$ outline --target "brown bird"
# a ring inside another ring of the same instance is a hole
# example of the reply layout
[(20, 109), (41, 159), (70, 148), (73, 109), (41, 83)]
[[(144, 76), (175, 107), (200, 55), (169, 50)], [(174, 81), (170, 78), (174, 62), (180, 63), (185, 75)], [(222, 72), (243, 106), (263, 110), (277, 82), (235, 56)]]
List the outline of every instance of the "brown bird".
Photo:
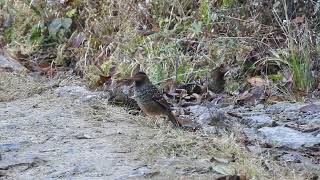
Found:
[(163, 96), (157, 88), (157, 87), (153, 85), (146, 74), (147, 73), (141, 72), (137, 72), (134, 76), (129, 79), (133, 79), (135, 83), (134, 88), (135, 98), (139, 106), (142, 110), (142, 111), (148, 115), (153, 116), (166, 115), (171, 122), (172, 122), (175, 127), (181, 127), (181, 124), (173, 114), (170, 107), (169, 103), (165, 100)]

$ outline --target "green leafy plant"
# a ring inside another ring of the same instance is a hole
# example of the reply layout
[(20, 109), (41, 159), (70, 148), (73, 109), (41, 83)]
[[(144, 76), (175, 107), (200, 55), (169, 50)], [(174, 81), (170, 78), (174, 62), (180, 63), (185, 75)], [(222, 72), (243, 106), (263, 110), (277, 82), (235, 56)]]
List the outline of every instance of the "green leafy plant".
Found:
[(44, 37), (43, 33), (42, 33), (45, 27), (43, 23), (39, 23), (35, 25), (31, 28), (29, 35), (28, 41), (33, 44), (38, 44), (42, 43), (45, 37)]
[(195, 21), (192, 25), (192, 32), (196, 35), (201, 34), (199, 33), (203, 33), (202, 32), (203, 23), (200, 21), (196, 22)]
[(63, 39), (63, 38), (68, 31), (70, 31), (70, 28), (72, 23), (72, 19), (70, 18), (55, 18), (50, 24), (48, 28), (49, 32), (49, 35), (55, 40), (59, 40)]

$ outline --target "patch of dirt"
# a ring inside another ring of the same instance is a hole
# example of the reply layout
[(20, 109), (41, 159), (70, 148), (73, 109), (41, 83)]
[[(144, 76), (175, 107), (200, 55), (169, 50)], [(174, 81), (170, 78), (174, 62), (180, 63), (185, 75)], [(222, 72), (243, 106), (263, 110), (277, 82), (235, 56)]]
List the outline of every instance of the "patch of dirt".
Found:
[[(1, 80), (1, 87), (0, 91), (1, 97), (14, 97), (0, 99), (0, 179), (84, 178), (121, 179), (139, 179), (143, 178), (166, 179), (213, 179), (225, 175), (241, 174), (249, 178), (270, 179), (289, 179), (302, 177), (307, 172), (292, 172), (290, 167), (279, 165), (271, 160), (256, 156), (247, 151), (237, 143), (236, 133), (221, 135), (207, 134), (203, 132), (189, 132), (177, 129), (173, 129), (167, 125), (156, 126), (152, 119), (140, 116), (132, 116), (124, 109), (107, 104), (107, 96), (84, 90), (78, 86), (72, 87), (71, 84), (82, 84), (77, 81), (44, 80), (40, 82), (27, 76), (23, 77), (10, 74), (0, 74)], [(48, 81), (55, 85), (48, 86)], [(21, 80), (25, 77), (31, 81)], [(6, 84), (6, 82), (20, 82)], [(34, 89), (41, 88), (40, 92)]]

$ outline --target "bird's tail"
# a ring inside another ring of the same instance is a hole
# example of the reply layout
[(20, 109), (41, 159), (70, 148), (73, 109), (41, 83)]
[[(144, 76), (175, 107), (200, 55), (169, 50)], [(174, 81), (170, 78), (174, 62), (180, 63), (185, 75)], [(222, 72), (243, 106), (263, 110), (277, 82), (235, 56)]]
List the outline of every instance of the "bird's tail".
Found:
[(168, 119), (172, 122), (175, 127), (181, 127), (182, 125), (181, 124), (171, 111), (168, 111), (167, 115), (168, 113)]

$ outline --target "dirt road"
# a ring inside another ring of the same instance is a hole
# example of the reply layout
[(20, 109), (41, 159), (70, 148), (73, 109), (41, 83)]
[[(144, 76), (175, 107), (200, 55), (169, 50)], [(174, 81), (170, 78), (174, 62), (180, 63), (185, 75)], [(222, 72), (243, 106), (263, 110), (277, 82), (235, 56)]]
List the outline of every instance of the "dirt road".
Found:
[(225, 175), (242, 174), (250, 178), (269, 179), (298, 179), (305, 177), (305, 171), (293, 171), (288, 165), (282, 166), (264, 157), (254, 155), (237, 144), (238, 138), (236, 133), (221, 135), (208, 134), (200, 131), (196, 133), (173, 129), (167, 125), (157, 126), (150, 119), (140, 116), (132, 116), (124, 108), (111, 106), (107, 101), (108, 94), (101, 92), (92, 92), (87, 90), (80, 80), (33, 78), (29, 76), (15, 75), (8, 73), (0, 73), (0, 179), (151, 179), (211, 179)]
[[(108, 105), (105, 94), (91, 92), (86, 90), (83, 86), (65, 86), (57, 88), (45, 88), (41, 91), (35, 91), (40, 82), (33, 82), (29, 78), (22, 81), (20, 77), (18, 84), (7, 85), (13, 90), (3, 90), (2, 98), (9, 97), (14, 93), (18, 93), (9, 101), (0, 102), (0, 179), (54, 179), (58, 178), (107, 179), (150, 178), (151, 176), (162, 177), (175, 176), (175, 172), (171, 175), (169, 167), (163, 170), (157, 169), (153, 164), (147, 164), (138, 157), (136, 149), (132, 149), (135, 145), (146, 141), (157, 133), (156, 129), (141, 125), (139, 121), (147, 120), (143, 117), (134, 117), (127, 113), (123, 108), (115, 107)], [(26, 91), (32, 91), (25, 96), (18, 97)], [(16, 82), (15, 77), (11, 78), (12, 82)]]

